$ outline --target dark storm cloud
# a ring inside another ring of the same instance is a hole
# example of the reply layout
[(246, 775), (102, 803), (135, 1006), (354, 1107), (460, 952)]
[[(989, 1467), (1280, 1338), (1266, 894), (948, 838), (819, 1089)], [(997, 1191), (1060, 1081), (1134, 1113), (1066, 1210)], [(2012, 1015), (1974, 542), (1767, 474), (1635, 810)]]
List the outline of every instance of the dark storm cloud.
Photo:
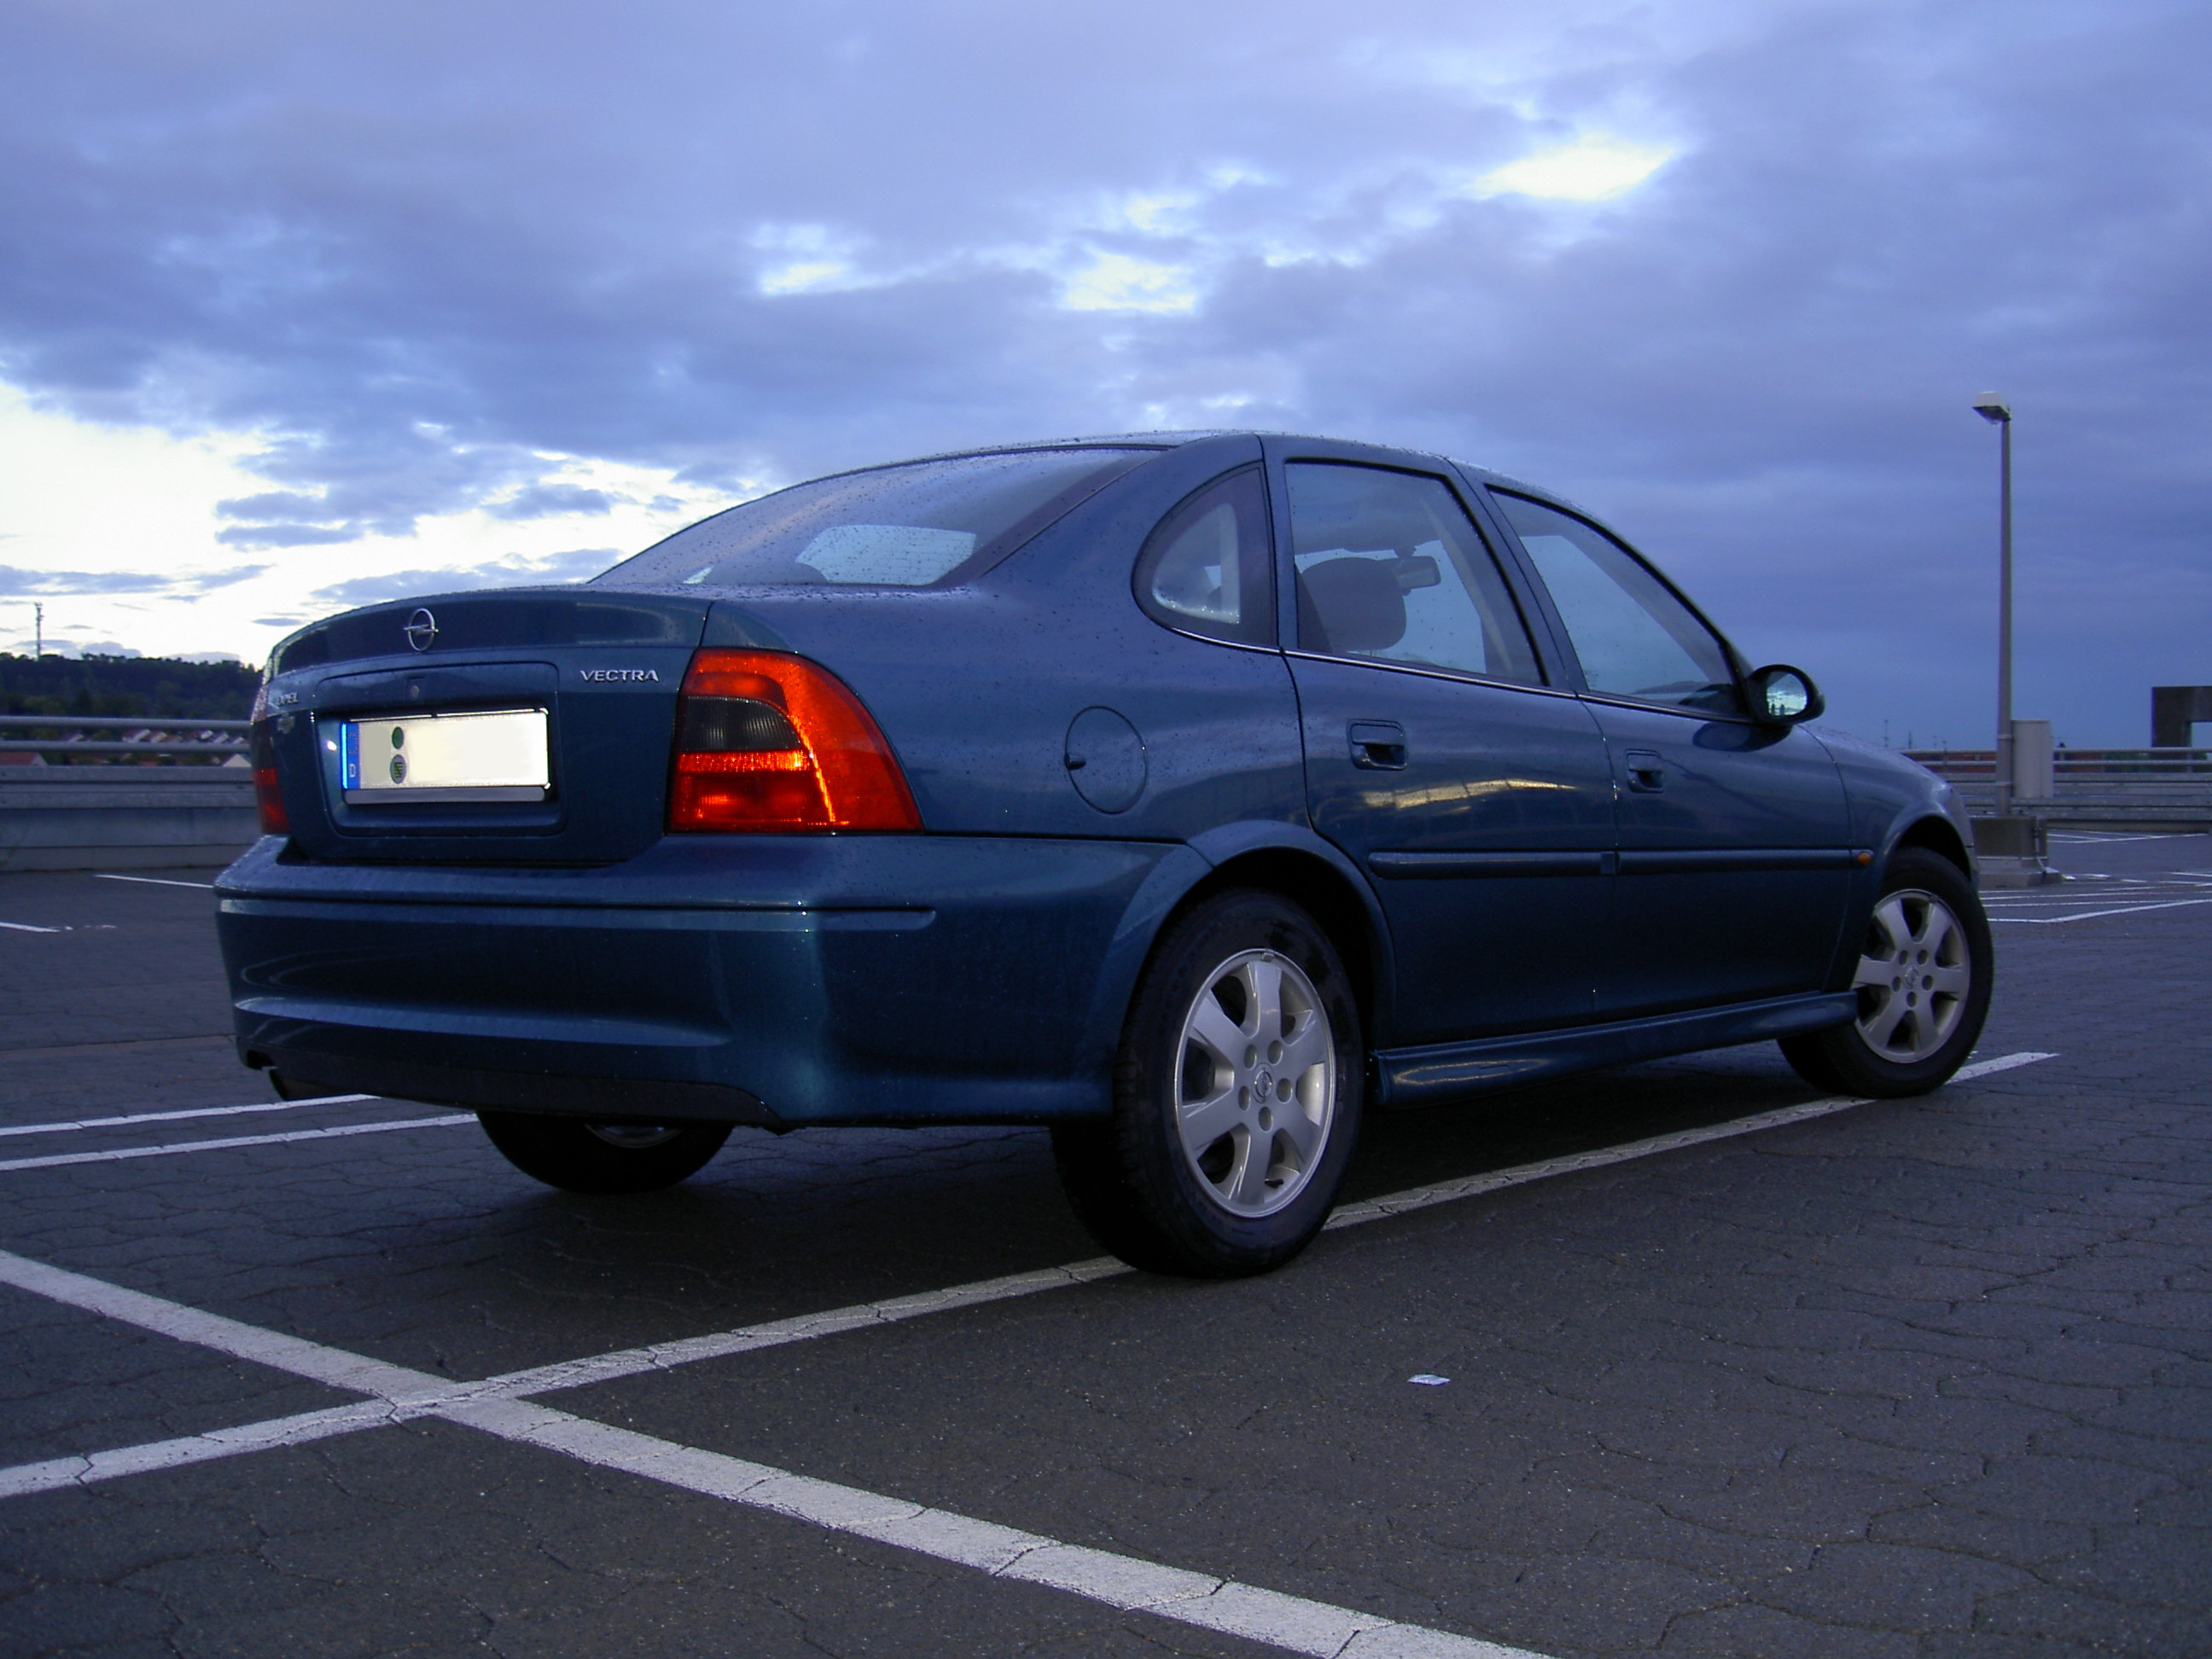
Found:
[[(547, 454), (643, 462), (724, 487), (979, 440), (1146, 425), (1250, 422), (1408, 441), (1542, 479), (1611, 515), (1669, 564), (1753, 654), (1802, 659), (1828, 682), (1838, 718), (1878, 736), (1883, 717), (1969, 744), (1987, 727), (1993, 615), (1994, 441), (1966, 404), (1984, 385), (2012, 392), (2021, 413), (2021, 713), (2050, 713), (2072, 741), (2139, 739), (2150, 682), (2212, 680), (2202, 505), (2207, 483), (2207, 120), (2195, 76), (2212, 42), (2202, 7), (2030, 3), (1364, 6), (1040, 8), (1005, 3), (744, 9), (649, 3), (629, 7), (390, 4), (354, 13), (264, 6), (19, 5), (0, 27), (0, 216), (17, 251), (0, 266), (0, 374), (84, 416), (276, 434), (254, 466), (271, 489), (223, 504), (225, 541), (244, 550), (342, 543), (478, 505), (506, 516), (594, 510)], [(1573, 204), (1470, 191), (1483, 171), (1584, 129), (1677, 148), (1651, 182), (1612, 203)], [(1186, 312), (1069, 308), (1115, 298), (1113, 259), (1170, 273), (1120, 297), (1192, 297)]]

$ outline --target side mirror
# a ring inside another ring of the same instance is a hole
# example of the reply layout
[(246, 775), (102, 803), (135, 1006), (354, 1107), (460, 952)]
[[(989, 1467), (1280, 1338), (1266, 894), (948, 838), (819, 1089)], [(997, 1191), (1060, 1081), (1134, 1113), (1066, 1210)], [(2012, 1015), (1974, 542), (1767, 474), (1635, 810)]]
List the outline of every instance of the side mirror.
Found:
[(1771, 665), (1753, 671), (1746, 682), (1751, 715), (1763, 723), (1786, 726), (1817, 718), (1825, 711), (1825, 699), (1805, 672), (1786, 665)]

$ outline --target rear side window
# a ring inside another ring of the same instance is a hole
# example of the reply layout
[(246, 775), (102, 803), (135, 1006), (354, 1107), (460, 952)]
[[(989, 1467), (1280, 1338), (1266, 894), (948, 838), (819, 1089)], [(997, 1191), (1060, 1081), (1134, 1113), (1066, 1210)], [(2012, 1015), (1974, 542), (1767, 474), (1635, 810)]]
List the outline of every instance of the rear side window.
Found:
[(1273, 637), (1273, 605), (1267, 508), (1260, 470), (1254, 466), (1214, 482), (1180, 505), (1156, 528), (1139, 560), (1135, 580), (1139, 604), (1154, 619), (1179, 630), (1243, 643), (1271, 644)]
[(1644, 563), (1605, 533), (1577, 518), (1520, 496), (1493, 490), (1492, 496), (1522, 541), (1560, 615), (1590, 691), (1722, 713), (1741, 713), (1741, 703), (1728, 653), (1711, 629)]
[(617, 586), (799, 585), (860, 585), (910, 587), (950, 585), (981, 573), (1092, 493), (1157, 453), (1152, 450), (1083, 448), (970, 456), (868, 470), (813, 481), (736, 507), (690, 526), (594, 580)]
[(1487, 546), (1450, 489), (1434, 477), (1358, 465), (1300, 462), (1286, 466), (1302, 649), (1448, 669), (1524, 684), (1542, 683), (1524, 623)]

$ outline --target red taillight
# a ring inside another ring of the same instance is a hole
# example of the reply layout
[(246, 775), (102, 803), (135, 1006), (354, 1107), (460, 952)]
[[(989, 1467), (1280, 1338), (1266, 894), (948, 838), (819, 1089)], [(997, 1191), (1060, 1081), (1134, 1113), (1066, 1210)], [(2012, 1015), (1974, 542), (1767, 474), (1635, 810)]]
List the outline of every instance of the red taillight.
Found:
[(680, 697), (667, 825), (672, 831), (919, 830), (920, 816), (894, 756), (866, 709), (839, 680), (815, 663), (786, 653), (734, 649), (702, 649), (694, 654)]
[(265, 689), (257, 690), (251, 716), (250, 756), (259, 823), (263, 834), (289, 836), (289, 820), (277, 778), (273, 734), (270, 729)]

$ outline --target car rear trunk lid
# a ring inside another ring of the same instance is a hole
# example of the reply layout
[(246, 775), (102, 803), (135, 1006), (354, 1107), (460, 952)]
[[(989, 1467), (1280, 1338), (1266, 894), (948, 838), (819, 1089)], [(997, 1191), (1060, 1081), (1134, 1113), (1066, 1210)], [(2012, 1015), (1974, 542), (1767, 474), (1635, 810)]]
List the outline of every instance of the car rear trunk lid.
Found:
[[(296, 854), (328, 862), (600, 864), (635, 857), (661, 836), (677, 697), (710, 605), (705, 597), (598, 590), (517, 590), (441, 596), (348, 613), (292, 636), (274, 656), (267, 697), (279, 775)], [(471, 736), (497, 735), (492, 745), (434, 742), (461, 731), (440, 723), (465, 717)]]

